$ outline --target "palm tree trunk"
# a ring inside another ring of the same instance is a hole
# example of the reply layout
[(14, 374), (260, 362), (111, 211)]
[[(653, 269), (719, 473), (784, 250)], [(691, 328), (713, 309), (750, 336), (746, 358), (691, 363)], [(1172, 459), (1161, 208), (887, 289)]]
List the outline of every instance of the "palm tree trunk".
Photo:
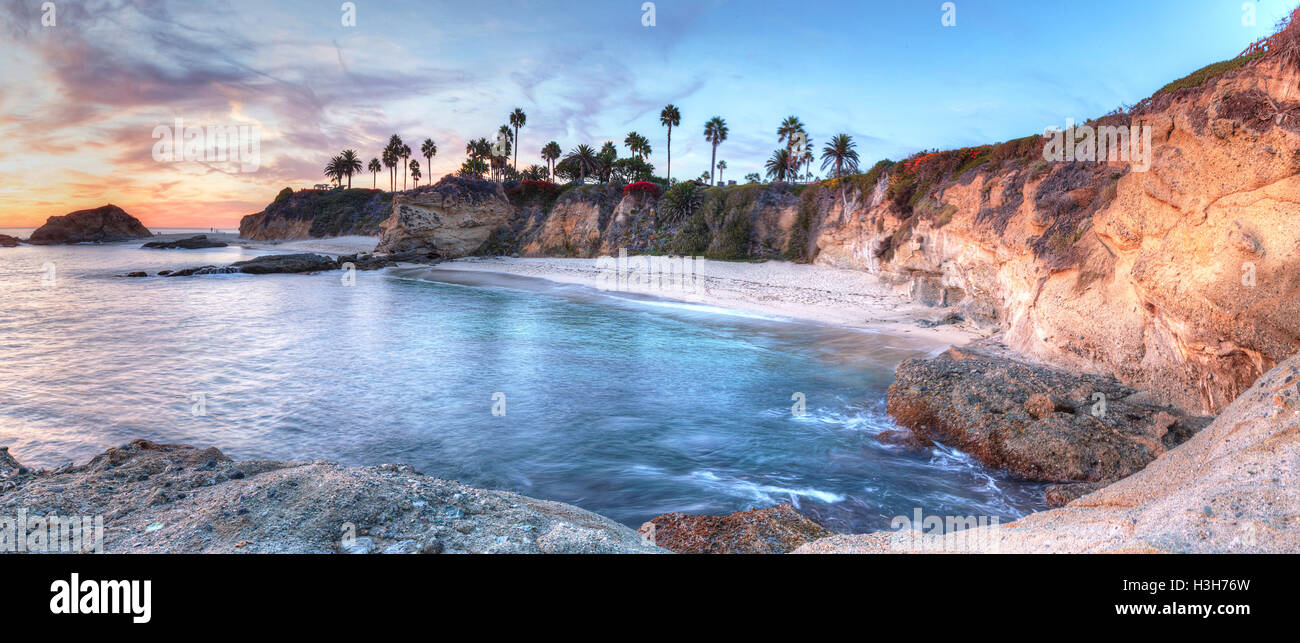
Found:
[(710, 174), (710, 183), (712, 184), (714, 180), (714, 167), (716, 164), (716, 143), (714, 143), (712, 149), (711, 165)]
[(668, 127), (667, 150), (667, 182), (670, 187), (671, 185), (671, 130), (672, 128), (670, 124)]
[(518, 165), (517, 161), (519, 144), (518, 146), (518, 133), (519, 129), (517, 125), (515, 128), (514, 147), (514, 167), (517, 173), (518, 171)]

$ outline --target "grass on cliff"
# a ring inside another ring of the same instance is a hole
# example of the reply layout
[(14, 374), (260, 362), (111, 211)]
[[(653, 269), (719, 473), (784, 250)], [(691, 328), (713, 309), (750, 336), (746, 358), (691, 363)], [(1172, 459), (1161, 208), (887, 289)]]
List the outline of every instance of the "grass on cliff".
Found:
[(1238, 57), (1208, 65), (1184, 77), (1169, 83), (1153, 94), (1148, 100), (1152, 100), (1161, 95), (1177, 91), (1183, 89), (1201, 87), (1208, 81), (1240, 68), (1253, 61), (1263, 57), (1266, 52), (1258, 52), (1250, 55)]

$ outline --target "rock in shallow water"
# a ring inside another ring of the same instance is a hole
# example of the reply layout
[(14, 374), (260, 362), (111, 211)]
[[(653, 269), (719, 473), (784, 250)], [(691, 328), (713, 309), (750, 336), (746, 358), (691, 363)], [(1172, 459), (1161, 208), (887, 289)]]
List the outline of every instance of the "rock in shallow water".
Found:
[(1152, 401), (1150, 397), (1107, 377), (1069, 372), (1006, 358), (990, 347), (953, 348), (933, 359), (910, 359), (899, 365), (888, 395), (888, 411), (899, 423), (925, 437), (965, 451), (985, 465), (1005, 470), (1022, 479), (1053, 482), (1109, 482), (1132, 474), (1169, 449), (1181, 444), (1214, 419), (1194, 416)]
[(170, 241), (162, 241), (148, 242), (142, 245), (141, 248), (166, 249), (190, 249), (213, 248), (228, 247), (227, 243), (208, 239), (206, 235), (197, 235), (188, 238)]
[(164, 275), (169, 277), (217, 274), (246, 273), (251, 274), (299, 273), (335, 270), (339, 265), (336, 260), (327, 256), (310, 253), (297, 253), (260, 256), (253, 259), (233, 263), (228, 266), (205, 266), (174, 271)]
[(676, 553), (720, 554), (725, 553), (787, 553), (803, 544), (834, 533), (801, 514), (790, 505), (780, 505), (775, 507), (736, 512), (725, 516), (706, 516), (677, 513), (663, 514), (643, 524), (638, 530), (647, 540)]
[[(1135, 474), (1075, 500), (1064, 507), (1027, 516), (1012, 523), (978, 528), (967, 541), (985, 544), (984, 550), (1005, 553), (1294, 553), (1300, 550), (1300, 520), (1296, 520), (1296, 507), (1300, 505), (1300, 392), (1300, 357), (1294, 357), (1266, 374), (1227, 408), (1212, 423)], [(795, 553), (862, 553), (919, 551), (911, 541), (896, 538), (890, 531), (858, 535), (838, 535), (801, 546)]]

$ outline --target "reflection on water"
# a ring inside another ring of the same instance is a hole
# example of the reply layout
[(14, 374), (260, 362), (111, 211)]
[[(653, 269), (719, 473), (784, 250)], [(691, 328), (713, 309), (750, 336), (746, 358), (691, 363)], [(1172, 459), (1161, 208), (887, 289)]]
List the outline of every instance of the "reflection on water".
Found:
[[(0, 439), (21, 461), (45, 467), (80, 460), (134, 438), (217, 446), (235, 458), (330, 459), (350, 464), (407, 463), (428, 474), (575, 504), (634, 526), (662, 512), (721, 513), (790, 501), (840, 531), (886, 529), (890, 518), (922, 506), (927, 514), (995, 515), (1007, 520), (1041, 507), (1041, 486), (1012, 482), (945, 448), (912, 455), (878, 444), (873, 435), (890, 427), (883, 401), (896, 362), (936, 349), (910, 339), (620, 297), (580, 287), (484, 275), (455, 277), (475, 284), (430, 282), (447, 271), (362, 272), (349, 288), (334, 274), (125, 279), (114, 275), (247, 259), (247, 250), (156, 251), (110, 245), (0, 249), (0, 355)], [(505, 394), (505, 416), (492, 415), (495, 393)], [(806, 415), (792, 414), (795, 393), (806, 396)], [(45, 264), (55, 265), (55, 285), (41, 284)]]

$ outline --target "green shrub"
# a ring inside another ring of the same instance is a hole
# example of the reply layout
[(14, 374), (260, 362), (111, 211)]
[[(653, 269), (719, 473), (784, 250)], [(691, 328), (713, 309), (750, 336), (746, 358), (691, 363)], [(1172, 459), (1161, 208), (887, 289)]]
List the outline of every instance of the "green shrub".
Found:
[(658, 212), (661, 223), (670, 225), (689, 220), (704, 202), (704, 189), (692, 182), (682, 182), (676, 184), (666, 191), (658, 204)]
[(707, 258), (722, 260), (741, 260), (749, 258), (749, 247), (752, 234), (752, 226), (748, 212), (741, 212), (733, 211), (726, 214), (725, 219), (718, 236), (717, 242), (706, 254)]
[(820, 189), (803, 192), (801, 196), (799, 208), (797, 217), (792, 227), (783, 256), (790, 261), (803, 262), (810, 260), (808, 247), (809, 239), (817, 208)]

